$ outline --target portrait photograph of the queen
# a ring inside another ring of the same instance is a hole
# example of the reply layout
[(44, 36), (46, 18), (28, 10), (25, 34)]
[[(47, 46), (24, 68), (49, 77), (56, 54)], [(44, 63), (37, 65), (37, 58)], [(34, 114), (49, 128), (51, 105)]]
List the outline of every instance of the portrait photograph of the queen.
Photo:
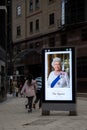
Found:
[[(53, 87), (59, 88), (70, 87), (69, 82), (69, 72), (68, 72), (65, 70), (64, 69), (65, 65), (64, 67), (64, 62), (63, 64), (60, 57), (54, 57), (52, 60), (51, 64), (52, 68), (50, 69), (53, 70), (49, 73), (48, 77), (47, 81), (48, 79), (47, 83), (48, 81), (48, 87), (55, 88)], [(66, 69), (69, 71), (69, 67), (68, 69), (69, 65), (68, 64)]]

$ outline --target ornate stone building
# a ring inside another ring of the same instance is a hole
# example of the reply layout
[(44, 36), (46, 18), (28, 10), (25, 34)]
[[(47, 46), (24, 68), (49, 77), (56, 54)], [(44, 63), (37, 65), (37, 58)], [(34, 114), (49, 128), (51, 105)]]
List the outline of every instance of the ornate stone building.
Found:
[(28, 70), (36, 76), (40, 73), (41, 63), (41, 56), (42, 48), (47, 47), (55, 47), (59, 45), (60, 45), (59, 38), (59, 34), (57, 33), (60, 29), (61, 8), (61, 1), (59, 0), (46, 0), (48, 1), (41, 0), (43, 1), (37, 0), (32, 0), (28, 1), (28, 0), (25, 1), (21, 0), (17, 0), (19, 1), (14, 1), (12, 2), (13, 8), (12, 6), (13, 11), (12, 16), (12, 28), (13, 32), (12, 37), (14, 49), (14, 65), (16, 69), (17, 70), (18, 70), (20, 74), (22, 74), (22, 70), (26, 71), (26, 68), (28, 68)]
[(87, 2), (84, 0), (65, 0), (24, 0), (14, 0), (16, 1), (12, 1), (12, 39), (14, 51), (13, 52), (13, 57), (14, 71), (14, 75), (22, 76), (25, 75), (28, 71), (34, 75), (34, 77), (38, 76), (41, 72), (42, 62), (42, 57), (41, 53), (43, 48), (51, 47), (53, 48), (57, 48), (60, 46), (74, 46), (76, 47), (77, 59), (77, 73), (78, 81), (77, 79), (78, 84), (78, 88), (79, 92), (82, 89), (80, 89), (82, 86), (84, 91), (86, 89), (87, 81), (87, 67), (86, 69), (87, 63), (87, 36), (86, 38), (87, 31), (87, 27), (86, 18), (87, 20), (86, 12)]

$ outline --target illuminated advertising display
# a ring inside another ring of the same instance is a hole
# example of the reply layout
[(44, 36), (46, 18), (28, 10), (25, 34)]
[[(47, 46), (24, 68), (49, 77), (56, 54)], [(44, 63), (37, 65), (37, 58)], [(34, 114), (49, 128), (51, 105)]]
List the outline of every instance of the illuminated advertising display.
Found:
[(42, 86), (43, 94), (43, 99), (42, 97), (43, 102), (75, 102), (75, 79), (76, 75), (75, 68), (75, 48), (73, 47), (63, 47), (61, 48), (47, 48), (43, 49), (42, 53), (43, 57), (43, 88)]

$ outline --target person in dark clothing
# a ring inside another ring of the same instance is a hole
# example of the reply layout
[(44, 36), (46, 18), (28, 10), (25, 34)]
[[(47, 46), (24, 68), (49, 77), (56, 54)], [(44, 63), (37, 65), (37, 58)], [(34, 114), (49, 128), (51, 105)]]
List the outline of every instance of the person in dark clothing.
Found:
[(37, 83), (36, 93), (36, 97), (33, 104), (33, 108), (36, 108), (36, 103), (40, 102), (39, 103), (39, 108), (41, 108), (41, 95), (42, 83), (42, 77), (38, 77), (35, 79)]

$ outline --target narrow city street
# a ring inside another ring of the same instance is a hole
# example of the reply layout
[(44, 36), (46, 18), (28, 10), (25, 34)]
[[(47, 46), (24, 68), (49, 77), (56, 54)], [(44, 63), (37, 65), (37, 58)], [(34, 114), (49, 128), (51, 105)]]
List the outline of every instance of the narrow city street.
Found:
[(0, 104), (0, 130), (45, 130), (43, 129), (48, 130), (87, 130), (87, 97), (78, 97), (77, 100), (77, 116), (69, 116), (69, 112), (61, 111), (51, 111), (49, 116), (42, 116), (41, 111), (42, 110), (38, 108), (38, 104), (36, 107), (36, 109), (33, 109), (32, 113), (28, 113), (24, 106), (26, 101), (26, 98), (16, 97), (11, 96), (13, 95), (8, 95), (7, 100), (1, 103)]

